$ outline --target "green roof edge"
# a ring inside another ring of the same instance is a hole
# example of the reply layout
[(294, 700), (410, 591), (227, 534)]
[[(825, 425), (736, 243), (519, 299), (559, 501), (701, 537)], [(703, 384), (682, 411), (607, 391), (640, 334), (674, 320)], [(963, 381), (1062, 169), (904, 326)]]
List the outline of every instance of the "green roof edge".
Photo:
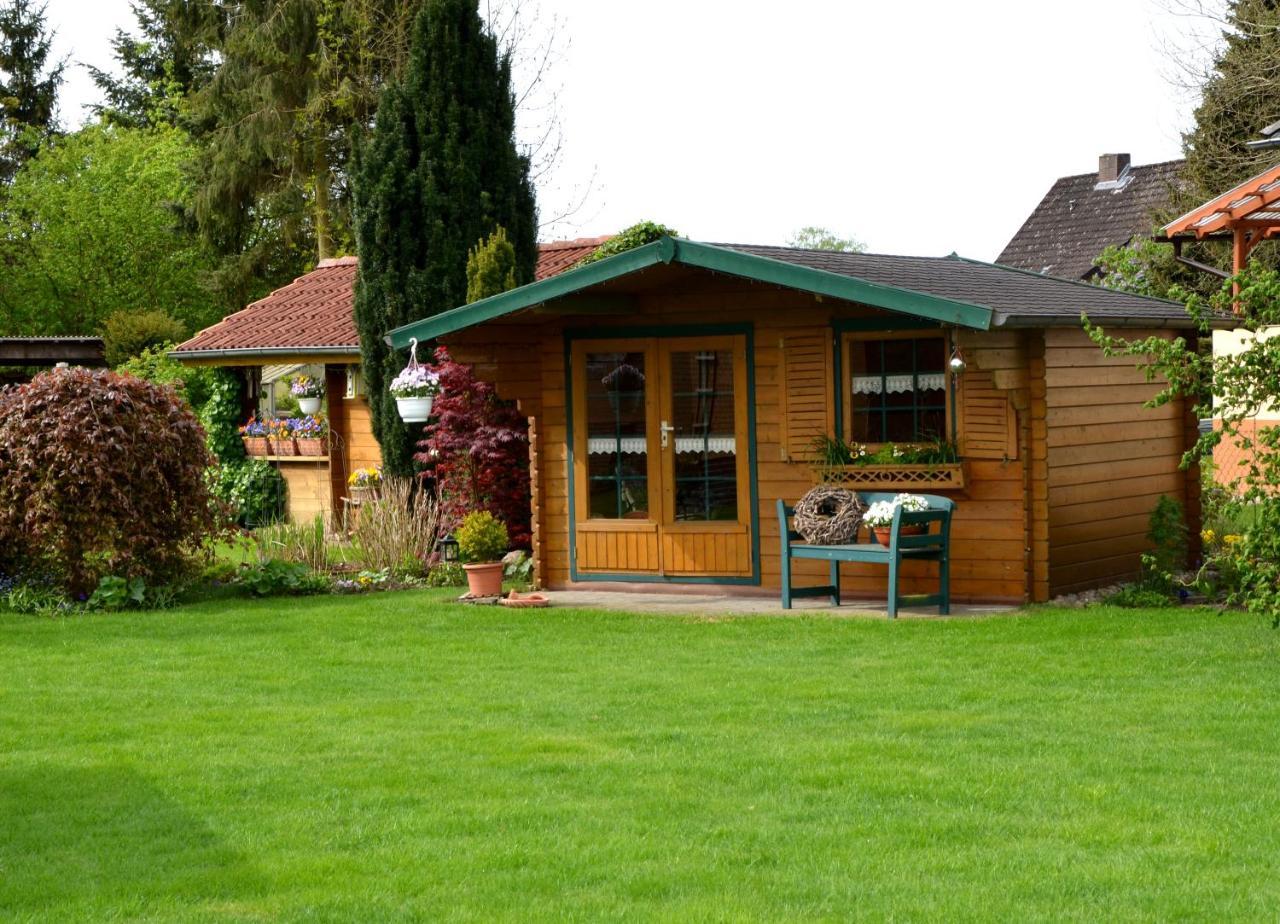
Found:
[(994, 313), (990, 308), (872, 282), (855, 277), (726, 248), (668, 237), (650, 244), (391, 330), (385, 339), (393, 347), (403, 349), (415, 338), (422, 342), (518, 311), (658, 264), (676, 262), (713, 271), (882, 308), (920, 318), (982, 330), (990, 329)]

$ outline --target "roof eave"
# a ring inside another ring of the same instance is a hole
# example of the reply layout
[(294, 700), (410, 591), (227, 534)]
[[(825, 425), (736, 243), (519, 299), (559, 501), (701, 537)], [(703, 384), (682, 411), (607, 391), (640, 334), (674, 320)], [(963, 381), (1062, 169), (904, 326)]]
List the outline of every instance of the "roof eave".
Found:
[(422, 342), (514, 313), (658, 264), (675, 262), (712, 271), (881, 308), (919, 318), (981, 330), (990, 329), (994, 312), (989, 308), (910, 290), (882, 285), (859, 278), (721, 247), (668, 237), (576, 269), (394, 329), (386, 335), (387, 344), (401, 350), (415, 341)]
[(304, 357), (308, 356), (323, 357), (341, 356), (346, 357), (360, 357), (359, 345), (353, 346), (300, 346), (211, 349), (171, 350), (167, 354), (170, 358), (181, 361), (238, 360), (269, 359), (285, 356)]
[[(1196, 321), (1188, 315), (1180, 318), (1111, 317), (1091, 315), (1090, 320), (1096, 327), (1142, 329), (1172, 329), (1191, 330), (1197, 327)], [(1081, 327), (1083, 314), (1067, 315), (1017, 315), (1009, 313), (999, 313), (993, 326), (1003, 329), (1027, 329), (1057, 327)], [(1229, 318), (1213, 318), (1210, 323), (1211, 329), (1230, 329), (1238, 325)]]

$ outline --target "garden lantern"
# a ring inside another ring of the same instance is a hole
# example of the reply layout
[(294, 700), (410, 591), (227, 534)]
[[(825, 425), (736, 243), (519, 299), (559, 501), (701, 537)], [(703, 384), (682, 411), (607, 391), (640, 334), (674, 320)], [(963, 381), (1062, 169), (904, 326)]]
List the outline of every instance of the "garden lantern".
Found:
[(456, 562), (459, 557), (459, 542), (450, 534), (439, 539), (438, 544), (440, 550), (442, 562)]

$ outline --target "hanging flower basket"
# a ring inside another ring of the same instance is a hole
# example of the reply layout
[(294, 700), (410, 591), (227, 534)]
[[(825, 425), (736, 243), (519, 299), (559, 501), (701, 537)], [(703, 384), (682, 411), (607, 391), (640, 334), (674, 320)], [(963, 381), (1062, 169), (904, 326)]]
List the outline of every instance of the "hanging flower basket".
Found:
[(410, 362), (389, 385), (389, 390), (396, 401), (398, 413), (403, 421), (407, 423), (425, 422), (429, 419), (433, 404), (434, 397), (440, 390), (438, 373), (418, 363), (416, 354), (417, 340), (412, 338)]
[(323, 382), (314, 376), (302, 374), (295, 377), (290, 381), (290, 394), (298, 400), (300, 410), (303, 415), (314, 415), (319, 411), (324, 390)]

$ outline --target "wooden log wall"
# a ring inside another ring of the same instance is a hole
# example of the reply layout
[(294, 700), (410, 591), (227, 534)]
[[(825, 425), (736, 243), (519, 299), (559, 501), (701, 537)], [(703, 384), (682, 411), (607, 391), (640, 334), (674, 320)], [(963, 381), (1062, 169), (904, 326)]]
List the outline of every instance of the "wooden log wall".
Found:
[[(446, 341), (456, 360), (473, 364), (478, 376), (494, 382), (502, 396), (515, 400), (535, 424), (535, 564), (543, 586), (562, 587), (569, 583), (568, 435), (565, 403), (564, 328), (592, 325), (606, 338), (612, 328), (639, 324), (706, 325), (711, 320), (753, 323), (759, 506), (763, 588), (776, 589), (780, 582), (779, 538), (774, 503), (780, 497), (793, 502), (816, 482), (809, 462), (790, 459), (783, 442), (796, 436), (784, 431), (782, 412), (786, 379), (782, 344), (799, 333), (830, 335), (834, 307), (805, 294), (718, 280), (711, 284), (689, 285), (672, 294), (637, 296), (628, 315), (565, 317), (553, 314), (535, 315), (536, 323), (491, 324), (450, 336)], [(954, 599), (1020, 602), (1028, 597), (1028, 528), (1025, 458), (1016, 416), (1010, 416), (1008, 452), (968, 462), (966, 488), (948, 492), (959, 504), (953, 527), (954, 554), (952, 580)], [(966, 357), (974, 369), (989, 376), (968, 393), (962, 375), (958, 399), (961, 418), (989, 416), (996, 394), (1011, 402), (1016, 391), (1026, 389), (1025, 348), (1020, 335), (1000, 333), (966, 341)], [(884, 597), (886, 569), (866, 565), (844, 565), (841, 572), (847, 594), (872, 598)], [(906, 563), (903, 576), (908, 592), (925, 592), (935, 587), (935, 567), (921, 563)], [(796, 582), (821, 581), (825, 565), (818, 562), (794, 562)]]
[[(1148, 381), (1130, 357), (1107, 357), (1078, 329), (1050, 329), (1044, 333), (1050, 554), (1049, 575), (1051, 593), (1055, 595), (1133, 578), (1139, 571), (1141, 553), (1148, 549), (1149, 517), (1161, 495), (1169, 495), (1190, 508), (1198, 519), (1198, 478), (1178, 468), (1188, 439), (1188, 411), (1180, 401), (1157, 408), (1142, 407), (1162, 386)], [(1135, 339), (1170, 332), (1126, 331), (1124, 335)]]

